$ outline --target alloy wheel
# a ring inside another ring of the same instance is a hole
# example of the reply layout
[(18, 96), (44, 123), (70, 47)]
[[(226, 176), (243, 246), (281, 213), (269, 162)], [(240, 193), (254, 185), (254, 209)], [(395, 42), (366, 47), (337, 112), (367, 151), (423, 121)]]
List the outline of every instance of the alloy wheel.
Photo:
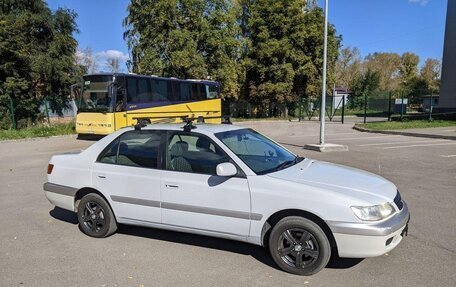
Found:
[(309, 267), (314, 264), (317, 260), (319, 256), (319, 246), (317, 241), (313, 235), (309, 232), (303, 229), (299, 228), (295, 228), (291, 229), (287, 229), (280, 235), (278, 245), (278, 251), (279, 255), (284, 262), (291, 267), (298, 268), (305, 268)]
[(105, 212), (101, 205), (96, 202), (90, 201), (85, 204), (82, 216), (84, 227), (93, 232), (97, 232), (102, 231), (104, 227), (106, 222), (105, 217)]

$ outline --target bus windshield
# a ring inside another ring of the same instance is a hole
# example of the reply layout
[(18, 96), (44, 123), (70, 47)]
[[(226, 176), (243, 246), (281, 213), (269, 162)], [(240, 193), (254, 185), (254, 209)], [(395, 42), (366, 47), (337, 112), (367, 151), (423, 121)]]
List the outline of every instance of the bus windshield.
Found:
[(82, 94), (77, 98), (78, 111), (89, 112), (108, 112), (112, 110), (112, 103), (111, 96), (109, 92), (109, 87), (112, 82), (112, 76), (108, 75), (107, 76), (101, 75), (95, 75), (91, 76), (85, 76), (82, 90)]

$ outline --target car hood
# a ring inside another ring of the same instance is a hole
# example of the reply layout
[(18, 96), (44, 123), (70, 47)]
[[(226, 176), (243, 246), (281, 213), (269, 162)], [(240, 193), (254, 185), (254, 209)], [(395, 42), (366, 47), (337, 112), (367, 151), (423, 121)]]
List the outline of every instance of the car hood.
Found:
[(304, 185), (332, 191), (360, 199), (373, 204), (381, 203), (387, 201), (392, 202), (396, 194), (397, 190), (396, 186), (391, 182), (382, 177), (369, 172), (349, 167), (326, 162), (309, 159), (305, 159), (295, 165), (280, 171), (269, 174), (271, 177), (294, 182)]

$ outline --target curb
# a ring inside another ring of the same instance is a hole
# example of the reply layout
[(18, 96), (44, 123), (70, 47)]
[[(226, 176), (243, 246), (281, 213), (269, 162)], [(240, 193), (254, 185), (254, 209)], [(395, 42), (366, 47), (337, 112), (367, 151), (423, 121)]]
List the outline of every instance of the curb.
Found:
[(77, 136), (77, 134), (69, 134), (65, 135), (61, 135), (45, 136), (41, 136), (24, 138), (14, 139), (0, 140), (0, 144), (3, 143), (25, 142), (34, 141), (45, 139), (48, 139), (62, 137), (72, 137), (76, 138)]
[(374, 130), (361, 127), (354, 125), (352, 128), (361, 132), (375, 133), (384, 134), (399, 135), (417, 137), (428, 138), (441, 139), (456, 140), (456, 136), (446, 135), (426, 134), (410, 132), (395, 131), (387, 130)]

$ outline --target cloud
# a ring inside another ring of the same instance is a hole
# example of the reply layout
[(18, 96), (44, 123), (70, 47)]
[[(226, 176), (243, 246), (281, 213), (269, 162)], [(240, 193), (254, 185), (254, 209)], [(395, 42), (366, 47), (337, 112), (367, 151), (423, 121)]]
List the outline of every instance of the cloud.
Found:
[(96, 57), (103, 59), (117, 59), (120, 61), (127, 61), (129, 58), (128, 54), (126, 54), (118, 50), (104, 50), (106, 51), (102, 51), (95, 53)]
[(108, 62), (108, 60), (116, 59), (119, 66), (117, 70), (121, 72), (126, 70), (126, 61), (129, 60), (129, 55), (120, 51), (116, 50), (107, 50), (95, 52), (89, 47), (83, 49), (78, 49), (75, 56), (78, 64), (87, 67), (88, 73), (92, 73), (112, 71), (112, 68)]
[(429, 0), (408, 0), (409, 3), (418, 4), (422, 6), (424, 6), (428, 4)]
[(78, 59), (83, 57), (87, 55), (86, 54), (84, 51), (78, 50), (76, 52), (76, 56)]

